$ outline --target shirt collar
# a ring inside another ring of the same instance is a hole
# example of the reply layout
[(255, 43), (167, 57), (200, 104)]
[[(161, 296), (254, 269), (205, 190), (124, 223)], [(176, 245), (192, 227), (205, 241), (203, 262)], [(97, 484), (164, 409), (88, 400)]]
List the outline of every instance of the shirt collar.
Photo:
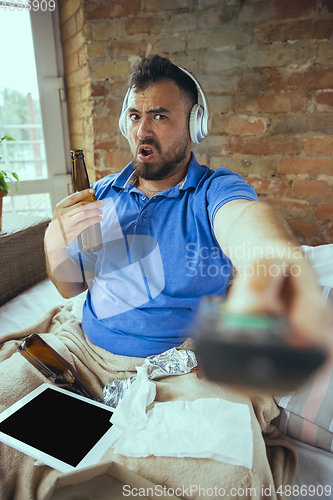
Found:
[(138, 171), (133, 170), (133, 171), (128, 178), (123, 187), (124, 187), (124, 189), (129, 185), (130, 185), (134, 186), (135, 185), (137, 181), (139, 176), (137, 172)]
[(193, 152), (192, 151), (188, 171), (183, 184), (180, 188), (181, 189), (185, 190), (192, 187), (196, 188), (203, 174), (203, 173), (208, 167), (200, 165), (197, 161), (195, 156)]

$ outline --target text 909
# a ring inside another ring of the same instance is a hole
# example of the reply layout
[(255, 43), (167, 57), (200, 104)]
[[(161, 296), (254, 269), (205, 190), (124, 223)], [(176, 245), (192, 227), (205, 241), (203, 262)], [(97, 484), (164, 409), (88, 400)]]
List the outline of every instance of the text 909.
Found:
[(13, 0), (9, 1), (3, 0), (5, 1), (0, 1), (0, 8), (6, 11), (24, 11), (22, 10), (31, 11), (38, 11), (40, 10), (44, 12), (49, 11), (51, 12), (55, 10), (55, 0), (29, 0), (25, 1), (21, 0), (15, 1)]

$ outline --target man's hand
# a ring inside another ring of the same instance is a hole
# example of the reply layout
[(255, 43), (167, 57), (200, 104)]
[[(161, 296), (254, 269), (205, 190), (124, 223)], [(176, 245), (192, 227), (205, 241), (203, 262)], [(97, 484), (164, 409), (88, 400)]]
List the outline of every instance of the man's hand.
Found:
[(277, 258), (253, 261), (250, 266), (249, 262), (244, 268), (240, 267), (230, 291), (227, 302), (228, 310), (235, 312), (275, 315), (287, 318), (295, 329), (297, 335), (292, 339), (295, 345), (308, 341), (329, 350), (332, 343), (332, 326), (333, 322), (331, 309), (325, 304), (321, 296), (321, 291), (317, 283), (317, 279), (311, 265), (301, 254), (300, 249), (297, 249), (297, 254), (294, 258), (282, 259)]
[(84, 200), (96, 192), (92, 189), (88, 189), (70, 195), (57, 204), (52, 220), (45, 234), (45, 250), (48, 275), (59, 291), (64, 297), (69, 298), (79, 294), (87, 288), (87, 276), (82, 276), (82, 271), (79, 267), (69, 256), (67, 252), (66, 247), (73, 243), (78, 236), (84, 229), (97, 223), (102, 219), (102, 209), (104, 202), (99, 200), (90, 203)]
[[(92, 189), (88, 189), (70, 195), (57, 204), (50, 226), (52, 228), (53, 238), (48, 234), (48, 239), (50, 244), (50, 248), (63, 248), (73, 243), (79, 234), (85, 229), (101, 221), (102, 217), (102, 209), (104, 202), (99, 200), (92, 202), (83, 201), (96, 192)], [(62, 238), (59, 238), (59, 228), (61, 233)]]
[(234, 200), (222, 206), (216, 214), (214, 228), (216, 236), (223, 251), (230, 259), (238, 271), (227, 302), (231, 311), (281, 315), (287, 318), (299, 333), (299, 337), (326, 348), (332, 343), (332, 312), (323, 302), (315, 273), (310, 263), (303, 254), (288, 225), (274, 209), (265, 203), (242, 200)]

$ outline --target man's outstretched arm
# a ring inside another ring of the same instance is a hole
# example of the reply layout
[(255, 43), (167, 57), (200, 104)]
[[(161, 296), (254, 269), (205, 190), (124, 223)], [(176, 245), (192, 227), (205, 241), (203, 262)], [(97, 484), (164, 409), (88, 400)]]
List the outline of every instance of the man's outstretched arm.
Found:
[(215, 235), (223, 251), (230, 259), (238, 272), (227, 304), (233, 311), (253, 312), (284, 315), (310, 339), (321, 345), (328, 346), (332, 322), (331, 311), (323, 302), (315, 273), (310, 263), (305, 257), (287, 224), (277, 211), (264, 202), (242, 200), (234, 200), (220, 207), (215, 217), (214, 226)]

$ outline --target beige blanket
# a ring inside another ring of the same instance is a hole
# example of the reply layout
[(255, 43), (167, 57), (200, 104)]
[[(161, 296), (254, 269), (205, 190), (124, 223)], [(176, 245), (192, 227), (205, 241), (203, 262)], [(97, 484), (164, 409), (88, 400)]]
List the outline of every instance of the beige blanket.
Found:
[[(184, 494), (184, 498), (203, 498), (202, 492), (212, 488), (224, 488), (226, 494), (235, 498), (277, 498), (275, 491), (279, 487), (292, 484), (296, 473), (297, 463), (296, 453), (270, 422), (279, 412), (271, 396), (257, 396), (251, 399), (224, 386), (210, 382), (191, 374), (164, 378), (155, 382), (157, 387), (156, 401), (191, 400), (202, 398), (217, 397), (249, 405), (252, 417), (252, 424), (254, 439), (254, 457), (252, 470), (207, 459), (158, 457), (132, 458), (114, 454), (111, 447), (102, 460), (112, 460), (122, 464), (157, 484), (175, 489), (181, 487), (183, 492), (193, 484), (201, 487), (201, 495), (191, 497)], [(135, 367), (142, 363), (143, 359), (116, 355), (95, 346), (87, 339), (79, 324), (70, 314), (71, 304), (54, 309), (33, 327), (16, 333), (0, 337), (0, 412), (47, 380), (17, 352), (18, 346), (22, 339), (31, 333), (40, 333), (47, 342), (72, 364), (76, 371), (76, 376), (103, 400), (103, 387), (110, 380), (126, 378), (136, 373)], [(56, 479), (61, 473), (46, 466), (34, 465), (35, 460), (5, 445), (0, 442), (0, 500), (42, 500)], [(36, 415), (42, 425), (47, 425), (52, 433), (52, 416)], [(93, 497), (88, 496), (83, 497), (87, 500)], [(266, 494), (271, 490), (272, 495)]]

